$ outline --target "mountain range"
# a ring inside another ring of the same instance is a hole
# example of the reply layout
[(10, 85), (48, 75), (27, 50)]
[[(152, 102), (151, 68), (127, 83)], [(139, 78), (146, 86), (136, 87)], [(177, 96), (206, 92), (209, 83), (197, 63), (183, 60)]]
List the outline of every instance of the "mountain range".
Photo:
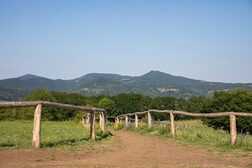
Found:
[(79, 93), (86, 96), (109, 95), (116, 95), (120, 93), (137, 93), (153, 97), (160, 96), (171, 96), (183, 98), (186, 98), (197, 95), (211, 96), (214, 91), (221, 90), (228, 91), (237, 88), (244, 88), (252, 91), (252, 83), (231, 83), (211, 82), (199, 80), (191, 79), (184, 77), (176, 76), (158, 71), (151, 71), (141, 76), (124, 76), (115, 74), (93, 73), (88, 74), (81, 77), (69, 80), (63, 80), (59, 79), (55, 80), (47, 78), (29, 74), (19, 77), (0, 80), (0, 100), (16, 100), (23, 97), (33, 90), (40, 89), (46, 89), (54, 91), (65, 92), (72, 92)]

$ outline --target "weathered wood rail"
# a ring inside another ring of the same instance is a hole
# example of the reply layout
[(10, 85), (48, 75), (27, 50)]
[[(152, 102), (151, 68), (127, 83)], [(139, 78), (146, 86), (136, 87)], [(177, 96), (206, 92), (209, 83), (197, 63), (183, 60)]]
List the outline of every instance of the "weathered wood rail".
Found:
[(139, 127), (138, 126), (138, 115), (143, 115), (147, 114), (148, 120), (148, 124), (149, 128), (151, 128), (153, 123), (152, 115), (150, 114), (155, 113), (166, 113), (170, 115), (170, 132), (173, 137), (175, 137), (175, 126), (174, 115), (182, 115), (194, 117), (204, 117), (208, 118), (221, 117), (229, 117), (230, 123), (230, 138), (231, 144), (235, 144), (237, 136), (236, 123), (236, 116), (245, 117), (252, 117), (252, 113), (234, 112), (228, 112), (208, 113), (193, 113), (181, 111), (167, 110), (149, 110), (147, 111), (139, 112), (124, 114), (120, 115), (116, 117), (116, 124), (117, 124), (122, 120), (124, 119), (125, 121), (125, 125), (128, 126), (129, 122), (128, 123), (129, 117), (127, 116), (135, 116), (135, 128)]
[(34, 117), (34, 122), (33, 133), (32, 146), (36, 148), (40, 148), (41, 136), (41, 123), (42, 107), (47, 107), (62, 108), (72, 110), (82, 111), (87, 112), (89, 113), (88, 118), (89, 116), (88, 120), (90, 128), (90, 139), (95, 142), (95, 114), (99, 112), (99, 117), (100, 121), (99, 124), (103, 132), (105, 129), (105, 121), (106, 112), (104, 109), (96, 108), (92, 108), (81, 106), (77, 106), (75, 105), (58, 103), (45, 101), (20, 101), (18, 102), (0, 102), (0, 108), (10, 108), (29, 107), (37, 107), (35, 108)]

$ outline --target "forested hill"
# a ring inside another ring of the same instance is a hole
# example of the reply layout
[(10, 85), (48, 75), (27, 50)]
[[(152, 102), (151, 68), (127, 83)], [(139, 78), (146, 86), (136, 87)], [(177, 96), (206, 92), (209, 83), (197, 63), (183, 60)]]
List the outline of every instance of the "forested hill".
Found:
[(210, 82), (198, 80), (191, 79), (183, 77), (175, 76), (165, 73), (157, 71), (150, 71), (150, 72), (141, 76), (123, 76), (115, 74), (91, 73), (75, 79), (69, 80), (63, 80), (59, 79), (55, 80), (29, 74), (20, 77), (0, 80), (0, 100), (15, 100), (24, 96), (31, 91), (42, 88), (54, 91), (69, 92), (74, 92), (79, 93), (86, 96), (105, 95), (116, 95), (120, 93), (137, 93), (154, 97), (157, 96), (170, 96), (187, 98), (192, 96), (197, 95), (211, 96), (214, 91), (219, 90), (231, 90), (235, 88), (244, 88), (252, 91), (252, 83), (243, 84), (241, 83), (226, 83)]

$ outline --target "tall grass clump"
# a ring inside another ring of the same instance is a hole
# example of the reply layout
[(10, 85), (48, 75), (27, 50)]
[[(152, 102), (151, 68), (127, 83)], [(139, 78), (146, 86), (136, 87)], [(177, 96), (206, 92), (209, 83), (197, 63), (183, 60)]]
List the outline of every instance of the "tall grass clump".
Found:
[(114, 130), (121, 130), (125, 128), (126, 127), (124, 123), (120, 122), (114, 125)]

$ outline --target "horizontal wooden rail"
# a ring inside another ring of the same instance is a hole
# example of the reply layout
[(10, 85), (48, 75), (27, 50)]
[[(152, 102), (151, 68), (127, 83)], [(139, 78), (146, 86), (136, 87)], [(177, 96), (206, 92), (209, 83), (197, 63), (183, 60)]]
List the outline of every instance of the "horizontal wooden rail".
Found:
[(35, 106), (42, 103), (42, 101), (21, 101), (17, 102), (0, 102), (0, 107), (2, 108), (6, 108), (21, 107), (30, 107)]
[(148, 125), (150, 129), (152, 126), (152, 113), (159, 113), (170, 114), (171, 134), (174, 138), (175, 136), (175, 132), (174, 115), (182, 115), (194, 117), (204, 117), (208, 118), (221, 117), (227, 117), (228, 115), (230, 122), (230, 135), (231, 143), (234, 144), (235, 144), (237, 135), (236, 124), (236, 116), (245, 117), (252, 117), (252, 113), (236, 112), (227, 112), (207, 113), (192, 113), (183, 111), (165, 110), (157, 110), (154, 109), (146, 111), (124, 114), (120, 115), (116, 117), (116, 123), (117, 125), (120, 121), (120, 120), (124, 119), (125, 121), (126, 126), (128, 126), (128, 122), (129, 120), (128, 116), (135, 116), (135, 126), (137, 129), (138, 125), (138, 116), (136, 115), (142, 115), (147, 114), (148, 120)]
[(123, 118), (127, 115), (128, 116), (133, 116), (137, 114), (137, 115), (146, 114), (149, 112), (154, 113), (171, 113), (179, 115), (184, 115), (194, 117), (210, 117), (208, 118), (215, 117), (223, 117), (232, 115), (246, 117), (252, 117), (252, 113), (235, 112), (226, 112), (210, 113), (193, 113), (181, 111), (165, 110), (147, 110), (149, 111), (140, 112), (130, 113), (117, 116), (117, 117), (122, 118)]
[(34, 114), (34, 120), (33, 135), (32, 146), (36, 148), (40, 148), (41, 132), (41, 122), (42, 108), (43, 106), (47, 107), (62, 108), (72, 110), (83, 111), (90, 112), (88, 120), (90, 124), (89, 123), (90, 129), (90, 139), (94, 141), (95, 139), (95, 113), (99, 113), (100, 121), (100, 126), (103, 132), (105, 129), (105, 122), (106, 110), (97, 108), (93, 108), (68, 104), (57, 103), (53, 102), (43, 101), (19, 101), (17, 102), (0, 102), (0, 108), (9, 108), (28, 107), (36, 107)]
[(43, 101), (20, 101), (16, 102), (0, 102), (0, 108), (19, 107), (30, 107), (35, 106), (39, 104), (43, 104), (41, 105), (49, 107), (62, 108), (72, 110), (84, 111), (93, 112), (105, 112), (105, 110), (104, 109), (94, 108), (87, 107), (74, 105), (68, 104), (57, 103), (53, 102)]

